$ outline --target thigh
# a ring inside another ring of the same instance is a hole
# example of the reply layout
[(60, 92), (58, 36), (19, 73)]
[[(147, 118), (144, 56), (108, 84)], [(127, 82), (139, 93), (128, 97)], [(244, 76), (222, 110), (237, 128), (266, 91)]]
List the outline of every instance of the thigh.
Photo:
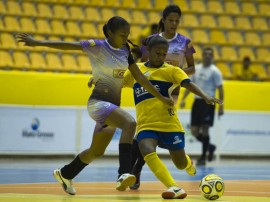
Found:
[(153, 138), (144, 138), (139, 141), (139, 148), (142, 155), (144, 158), (147, 155), (156, 151), (157, 143), (158, 145), (158, 140)]
[(105, 121), (105, 124), (116, 128), (123, 128), (127, 125), (132, 122), (136, 123), (135, 119), (127, 112), (124, 110), (120, 108), (116, 108), (108, 115)]
[(145, 156), (148, 154), (156, 151), (156, 148), (158, 144), (158, 135), (156, 131), (149, 130), (145, 130), (138, 133), (137, 137), (136, 137), (138, 142), (139, 148), (142, 155)]

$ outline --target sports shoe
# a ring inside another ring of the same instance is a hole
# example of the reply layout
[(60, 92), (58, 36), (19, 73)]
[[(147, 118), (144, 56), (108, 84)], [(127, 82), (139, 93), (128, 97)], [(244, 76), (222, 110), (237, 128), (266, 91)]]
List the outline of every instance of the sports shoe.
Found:
[(124, 173), (126, 174), (123, 174), (119, 177), (117, 181), (116, 188), (119, 191), (125, 191), (127, 187), (128, 187), (132, 185), (136, 182), (136, 178), (135, 176), (128, 173)]
[(76, 193), (76, 191), (73, 186), (73, 181), (71, 180), (66, 179), (63, 177), (62, 176), (60, 170), (61, 169), (56, 169), (53, 171), (53, 175), (56, 180), (61, 184), (65, 192), (71, 195), (75, 195)]
[(191, 159), (191, 166), (190, 167), (185, 169), (187, 173), (191, 176), (195, 176), (196, 174), (196, 167)]
[(131, 185), (129, 188), (133, 190), (135, 190), (139, 189), (140, 185), (140, 178), (141, 172), (140, 172), (136, 174), (135, 175), (136, 179), (135, 184)]
[(162, 193), (162, 198), (165, 199), (182, 199), (186, 198), (187, 195), (185, 191), (182, 189), (176, 186), (173, 186), (171, 187), (167, 190)]
[(214, 153), (216, 149), (216, 146), (211, 144), (210, 143), (208, 150), (209, 154), (208, 155), (208, 161), (210, 161), (210, 163), (213, 159)]
[(206, 165), (206, 161), (205, 158), (201, 157), (197, 160), (196, 165), (199, 166), (205, 166)]

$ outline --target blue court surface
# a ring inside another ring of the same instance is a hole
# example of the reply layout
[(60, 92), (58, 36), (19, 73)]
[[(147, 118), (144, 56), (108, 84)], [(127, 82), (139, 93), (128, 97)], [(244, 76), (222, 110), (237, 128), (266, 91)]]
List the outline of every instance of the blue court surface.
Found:
[[(270, 160), (266, 159), (262, 160), (256, 160), (256, 158), (243, 160), (239, 159), (229, 159), (211, 162), (204, 167), (197, 167), (197, 175), (193, 177), (187, 175), (185, 171), (177, 170), (169, 159), (165, 157), (160, 157), (164, 161), (174, 178), (178, 181), (198, 181), (204, 176), (210, 173), (214, 173), (220, 176), (225, 180), (270, 180)], [(0, 184), (29, 183), (37, 183), (56, 182), (52, 175), (52, 171), (56, 168), (59, 168), (68, 163), (73, 159), (71, 158), (54, 158), (50, 157), (38, 158), (20, 158), (4, 158), (0, 159)], [(77, 182), (115, 182), (117, 177), (118, 163), (117, 157), (104, 157), (93, 162), (82, 171), (74, 180)], [(157, 181), (156, 178), (148, 168), (146, 164), (142, 172), (141, 181)]]

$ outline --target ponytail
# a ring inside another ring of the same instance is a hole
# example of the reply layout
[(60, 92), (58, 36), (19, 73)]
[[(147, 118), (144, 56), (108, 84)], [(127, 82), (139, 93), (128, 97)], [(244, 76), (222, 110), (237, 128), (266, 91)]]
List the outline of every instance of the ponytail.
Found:
[(103, 29), (103, 33), (107, 39), (109, 37), (108, 32), (108, 28), (107, 24), (108, 23), (104, 24)]
[(163, 32), (165, 29), (163, 21), (163, 19), (160, 19), (159, 23), (158, 24), (158, 32)]

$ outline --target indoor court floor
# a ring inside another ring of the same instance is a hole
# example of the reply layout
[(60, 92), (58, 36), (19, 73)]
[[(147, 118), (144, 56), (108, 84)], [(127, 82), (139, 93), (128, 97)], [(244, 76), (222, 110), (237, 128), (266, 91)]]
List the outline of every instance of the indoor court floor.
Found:
[[(117, 158), (111, 157), (105, 157), (92, 163), (91, 166), (86, 167), (74, 180), (74, 185), (77, 191), (77, 195), (73, 196), (66, 194), (52, 176), (53, 169), (60, 167), (70, 162), (72, 158), (53, 158), (48, 157), (38, 158), (7, 158), (0, 158), (0, 202), (92, 202), (113, 202), (136, 201), (154, 202), (167, 201), (161, 198), (161, 194), (165, 187), (160, 183), (146, 166), (143, 168), (141, 180), (142, 179), (140, 190), (136, 191), (132, 190), (128, 190), (121, 192), (115, 190), (115, 184), (117, 175), (118, 163)], [(216, 201), (228, 202), (270, 202), (270, 162), (268, 159), (260, 160), (251, 160), (229, 159), (212, 162), (205, 167), (197, 167), (197, 175), (193, 177), (187, 175), (184, 171), (180, 171), (175, 168), (170, 160), (163, 157), (161, 157), (178, 183), (188, 194), (187, 198), (181, 201), (195, 202), (208, 201), (200, 195), (198, 187), (200, 179), (206, 175), (211, 173), (215, 173), (223, 178), (225, 183), (225, 194)]]

